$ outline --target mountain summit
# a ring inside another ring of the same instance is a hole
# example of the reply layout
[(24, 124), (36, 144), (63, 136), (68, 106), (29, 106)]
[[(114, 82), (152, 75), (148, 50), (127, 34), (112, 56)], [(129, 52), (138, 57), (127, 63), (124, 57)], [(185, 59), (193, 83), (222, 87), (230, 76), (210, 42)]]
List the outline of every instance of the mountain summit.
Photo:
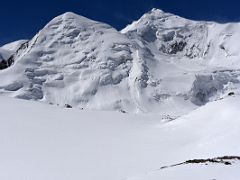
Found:
[(137, 21), (128, 26), (120, 32), (109, 25), (91, 20), (73, 13), (68, 12), (53, 19), (29, 41), (21, 41), (0, 47), (0, 61), (13, 61), (1, 71), (0, 92), (6, 95), (23, 99), (44, 101), (44, 102), (62, 105), (68, 104), (76, 108), (102, 110), (116, 110), (124, 112), (131, 112), (158, 113), (165, 117), (172, 119), (182, 115), (202, 105), (226, 96), (230, 93), (238, 93), (239, 89), (240, 45), (240, 23), (219, 24), (214, 22), (193, 21), (156, 9), (154, 9), (144, 15)]

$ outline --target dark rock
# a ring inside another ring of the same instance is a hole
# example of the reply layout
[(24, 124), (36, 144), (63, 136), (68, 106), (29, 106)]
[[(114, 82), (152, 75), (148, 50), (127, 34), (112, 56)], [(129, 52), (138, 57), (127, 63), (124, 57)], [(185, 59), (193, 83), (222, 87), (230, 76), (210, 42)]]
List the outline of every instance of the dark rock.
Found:
[(68, 108), (72, 108), (72, 106), (68, 104), (64, 104), (66, 105), (63, 107)]
[(171, 51), (168, 53), (172, 54), (176, 54), (178, 52), (184, 51), (183, 50), (187, 44), (186, 42), (181, 41), (179, 42), (175, 42), (175, 43), (171, 45)]
[(186, 42), (181, 41), (179, 42), (174, 42), (174, 43), (167, 46), (163, 45), (161, 46), (160, 51), (164, 52), (162, 53), (171, 54), (177, 54), (179, 52), (183, 51), (185, 47), (187, 44)]
[(127, 111), (121, 110), (120, 111), (120, 112), (125, 114), (126, 112)]
[(228, 96), (232, 96), (236, 94), (234, 92), (230, 92), (229, 91)]
[(231, 162), (227, 162), (229, 161), (225, 162), (224, 161), (224, 165), (231, 165)]
[(169, 166), (164, 166), (159, 169), (165, 169), (174, 167), (188, 164), (200, 164), (209, 165), (210, 163), (217, 164), (222, 164), (227, 166), (231, 165), (236, 161), (240, 161), (240, 157), (238, 156), (222, 156), (224, 157), (220, 157), (205, 159), (198, 159), (188, 160), (184, 162), (176, 164)]
[(0, 70), (1, 70), (5, 69), (9, 67), (14, 63), (14, 59), (12, 55), (8, 60), (6, 60), (4, 59), (0, 61)]

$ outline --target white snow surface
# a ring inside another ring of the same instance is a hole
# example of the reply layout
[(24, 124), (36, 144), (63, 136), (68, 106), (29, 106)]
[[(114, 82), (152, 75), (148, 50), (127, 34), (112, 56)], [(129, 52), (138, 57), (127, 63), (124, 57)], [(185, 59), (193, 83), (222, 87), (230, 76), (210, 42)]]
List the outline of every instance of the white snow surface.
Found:
[(226, 96), (230, 92), (238, 93), (239, 79), (239, 57), (240, 23), (219, 24), (214, 22), (201, 22), (188, 20), (162, 11), (154, 9), (120, 32), (106, 24), (94, 21), (72, 13), (66, 13), (55, 18), (50, 22), (29, 41), (20, 41), (4, 46), (4, 48), (14, 50), (14, 63), (11, 67), (0, 72), (1, 79), (0, 84), (0, 92), (8, 96), (24, 99), (42, 101), (63, 106), (67, 104), (80, 109), (120, 111), (146, 113), (156, 113), (164, 117), (174, 119), (188, 113), (202, 105)]
[(187, 160), (199, 158), (210, 158), (228, 155), (239, 155), (240, 149), (238, 142), (240, 135), (240, 121), (239, 116), (240, 96), (235, 96), (212, 102), (185, 116), (173, 121), (162, 121), (158, 115), (137, 115), (112, 112), (79, 111), (78, 109), (67, 109), (42, 103), (9, 98), (0, 96), (0, 110), (1, 114), (0, 123), (0, 179), (9, 180), (24, 180), (28, 179), (41, 180), (73, 180), (77, 179), (92, 180), (153, 180), (157, 179), (176, 180), (194, 179), (199, 180), (220, 179), (237, 180), (240, 176), (238, 160), (228, 167), (222, 164), (196, 165), (186, 165), (160, 170), (161, 167), (183, 162)]

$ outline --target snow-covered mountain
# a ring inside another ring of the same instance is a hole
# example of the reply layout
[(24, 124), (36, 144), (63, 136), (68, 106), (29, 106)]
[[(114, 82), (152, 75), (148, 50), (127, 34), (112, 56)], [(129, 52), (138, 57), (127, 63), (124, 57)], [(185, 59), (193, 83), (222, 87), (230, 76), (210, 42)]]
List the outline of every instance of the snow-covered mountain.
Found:
[[(21, 40), (0, 47), (0, 148), (0, 179), (15, 180), (33, 179), (38, 180), (74, 180), (78, 179), (91, 180), (186, 180), (190, 179), (201, 180), (239, 180), (240, 149), (238, 138), (240, 138), (240, 50), (240, 23), (219, 24), (214, 22), (191, 21), (154, 8), (120, 32), (109, 25), (91, 20), (73, 13), (66, 13), (55, 18), (30, 40)], [(106, 110), (123, 112), (105, 112), (92, 110)], [(137, 114), (122, 114), (125, 112), (141, 112)], [(57, 107), (62, 105), (68, 108)], [(41, 102), (25, 101), (33, 100)]]
[(154, 9), (144, 15), (137, 21), (127, 27), (120, 32), (109, 25), (91, 20), (73, 13), (66, 13), (53, 19), (29, 41), (20, 41), (1, 47), (6, 51), (12, 52), (11, 59), (14, 63), (8, 68), (1, 71), (0, 92), (6, 95), (23, 99), (44, 101), (50, 103), (62, 105), (68, 104), (74, 107), (82, 109), (109, 110), (116, 110), (124, 112), (147, 112), (157, 113), (166, 118), (173, 119), (187, 113), (208, 102), (223, 98), (229, 94), (237, 94), (239, 90), (240, 45), (238, 45), (240, 38), (240, 23), (219, 24), (214, 22), (206, 22), (192, 21), (155, 9)]

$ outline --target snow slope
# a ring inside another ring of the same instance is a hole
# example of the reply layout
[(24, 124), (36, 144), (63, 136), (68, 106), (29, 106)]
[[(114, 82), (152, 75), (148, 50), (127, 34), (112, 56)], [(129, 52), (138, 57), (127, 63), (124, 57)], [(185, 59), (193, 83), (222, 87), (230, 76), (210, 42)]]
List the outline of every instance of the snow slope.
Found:
[(220, 179), (227, 179), (234, 180), (240, 177), (238, 160), (230, 166), (222, 164), (211, 164), (207, 166), (199, 164), (189, 164), (160, 170), (161, 167), (184, 162), (191, 159), (210, 158), (225, 156), (239, 156), (240, 149), (238, 142), (240, 135), (240, 128), (239, 109), (240, 97), (238, 96), (210, 103), (202, 107), (186, 116), (171, 122), (164, 122), (156, 115), (135, 115), (109, 112), (80, 111), (76, 109), (67, 109), (35, 102), (12, 99), (0, 96), (0, 111), (1, 115), (0, 122), (0, 179), (17, 180), (33, 179), (38, 180), (67, 180), (83, 179), (88, 180), (120, 180), (124, 179), (131, 180), (148, 180), (155, 179), (176, 180), (193, 179), (199, 180)]
[(187, 113), (209, 102), (225, 97), (230, 93), (239, 94), (239, 57), (240, 23), (219, 24), (212, 22), (200, 22), (188, 20), (162, 11), (155, 8), (120, 32), (109, 25), (91, 20), (73, 13), (66, 13), (55, 18), (50, 22), (29, 41), (20, 41), (3, 47), (10, 49), (18, 48), (13, 57), (14, 63), (11, 67), (0, 72), (1, 79), (0, 84), (0, 92), (9, 96), (24, 99), (42, 101), (63, 106), (67, 104), (80, 109), (103, 110), (110, 110), (126, 112), (156, 113), (166, 119), (174, 119)]

